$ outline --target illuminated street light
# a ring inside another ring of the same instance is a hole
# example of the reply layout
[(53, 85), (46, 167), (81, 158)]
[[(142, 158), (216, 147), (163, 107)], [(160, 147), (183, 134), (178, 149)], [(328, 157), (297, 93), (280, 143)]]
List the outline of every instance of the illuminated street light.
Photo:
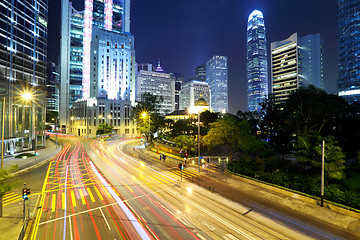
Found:
[[(22, 100), (23, 98), (26, 102), (30, 101), (30, 128), (31, 130), (30, 141), (32, 145), (32, 141), (34, 140), (34, 147), (35, 154), (36, 156), (37, 152), (36, 145), (37, 145), (36, 132), (34, 128), (35, 127), (33, 121), (33, 94), (30, 92), (24, 92), (21, 94)], [(33, 136), (34, 136), (34, 138), (33, 140)]]
[(71, 120), (74, 120), (74, 116), (73, 117), (72, 115)]
[(142, 115), (143, 118), (146, 118), (148, 115), (149, 119), (148, 123), (149, 127), (148, 131), (149, 137), (149, 143), (150, 141), (150, 113), (148, 112), (143, 112)]

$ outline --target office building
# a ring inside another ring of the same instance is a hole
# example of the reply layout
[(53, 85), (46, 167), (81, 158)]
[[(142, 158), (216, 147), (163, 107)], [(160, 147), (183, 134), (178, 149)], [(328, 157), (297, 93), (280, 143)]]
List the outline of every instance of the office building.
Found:
[(107, 99), (95, 98), (91, 98), (83, 101), (78, 101), (73, 104), (70, 110), (70, 116), (69, 133), (76, 136), (89, 137), (96, 137), (96, 132), (98, 128), (99, 124), (107, 124), (113, 126), (113, 134), (117, 134), (122, 136), (133, 137), (137, 135), (136, 125), (131, 117), (132, 108), (130, 101), (122, 101)]
[(206, 67), (206, 82), (208, 83), (210, 91), (210, 107), (213, 111), (218, 112), (228, 112), (228, 81), (227, 60), (227, 56), (219, 56), (215, 55), (207, 62)]
[[(39, 148), (46, 145), (44, 120), (46, 112), (46, 96), (45, 91), (46, 73), (47, 51), (47, 30), (48, 8), (48, 1), (44, 0), (28, 1), (13, 0), (9, 1), (1, 1), (0, 8), (0, 84), (1, 120), (4, 112), (5, 125), (4, 138), (4, 154), (13, 154), (20, 151)], [(5, 98), (5, 110), (2, 106)], [(29, 94), (24, 95), (25, 91)]]
[(195, 78), (196, 78), (201, 81), (206, 81), (206, 64), (200, 64), (202, 65), (198, 65), (195, 69)]
[(180, 93), (180, 108), (181, 110), (188, 109), (188, 110), (194, 107), (195, 102), (199, 99), (202, 98), (208, 103), (210, 103), (210, 92), (209, 87), (207, 82), (195, 80), (193, 80), (183, 84)]
[(47, 70), (46, 89), (46, 111), (53, 111), (58, 112), (58, 94), (57, 90), (58, 78), (58, 74), (56, 71), (56, 67), (55, 63), (51, 62), (47, 62)]
[(179, 110), (180, 99), (180, 95), (181, 87), (184, 82), (185, 76), (184, 78), (184, 74), (180, 73), (170, 73), (170, 75), (175, 81), (175, 110)]
[(262, 103), (268, 96), (268, 69), (267, 56), (266, 33), (264, 19), (262, 12), (258, 10), (254, 10), (249, 16), (248, 20), (247, 29), (247, 71), (248, 93), (248, 111), (260, 111), (261, 109), (260, 103)]
[(360, 102), (360, 26), (360, 20), (359, 16), (360, 10), (360, 0), (337, 0), (338, 29), (338, 46), (339, 68), (338, 95), (344, 97), (349, 103), (356, 102)]
[(85, 9), (82, 11), (75, 10), (69, 0), (62, 0), (61, 29), (60, 64), (60, 101), (59, 106), (60, 126), (63, 130), (67, 131), (69, 127), (70, 116), (69, 111), (74, 102), (86, 100), (95, 97), (106, 98), (135, 102), (135, 71), (134, 66), (135, 60), (133, 36), (130, 33), (130, 0), (113, 0), (111, 5), (108, 1), (96, 0), (85, 0), (84, 5)]
[(323, 46), (323, 41), (319, 34), (313, 34), (300, 38), (298, 37), (297, 33), (295, 33), (285, 40), (271, 43), (271, 62), (272, 92), (276, 102), (285, 101), (288, 97), (290, 93), (296, 91), (299, 87), (311, 84), (318, 88), (324, 88), (323, 71), (324, 71)]
[[(139, 64), (138, 67), (139, 70), (136, 75), (136, 97), (137, 101), (141, 101), (143, 93), (150, 93), (156, 96), (162, 97), (163, 101), (160, 105), (159, 114), (165, 114), (174, 111), (175, 107), (175, 79), (169, 74), (164, 72), (158, 71), (153, 71), (153, 67), (149, 64)], [(141, 69), (149, 69), (147, 71)]]

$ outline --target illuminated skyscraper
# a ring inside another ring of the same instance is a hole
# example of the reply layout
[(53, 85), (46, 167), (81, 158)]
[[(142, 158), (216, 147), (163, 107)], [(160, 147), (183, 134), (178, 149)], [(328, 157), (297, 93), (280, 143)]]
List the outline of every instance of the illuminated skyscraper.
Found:
[(318, 88), (324, 88), (323, 73), (324, 64), (323, 53), (323, 41), (320, 34), (312, 34), (299, 38), (296, 32), (288, 38), (284, 40), (271, 43), (271, 66), (272, 88), (272, 92), (275, 98), (275, 101), (283, 101), (287, 100), (290, 93), (295, 91), (302, 86), (313, 85)]
[[(46, 99), (45, 92), (47, 49), (47, 30), (48, 8), (48, 0), (35, 0), (29, 1), (11, 0), (3, 1), (0, 1), (0, 82), (1, 120), (3, 116), (1, 113), (5, 112), (5, 127), (3, 135), (5, 139), (5, 149), (4, 154), (33, 149), (37, 146), (45, 146), (45, 125)], [(31, 93), (30, 99), (23, 99), (23, 92)], [(3, 103), (3, 99), (5, 99), (5, 109), (2, 109)]]
[[(94, 97), (110, 98), (116, 100), (135, 100), (135, 93), (130, 89), (135, 89), (135, 70), (133, 66), (135, 59), (133, 37), (130, 33), (130, 0), (85, 0), (85, 7), (84, 11), (76, 11), (68, 0), (62, 0), (61, 31), (60, 68), (60, 104), (59, 108), (60, 124), (61, 128), (65, 130), (70, 118), (69, 113), (69, 109), (75, 101), (88, 99)], [(106, 61), (102, 61), (102, 57), (106, 57)], [(105, 77), (102, 75), (107, 71)], [(121, 94), (117, 95), (118, 92), (122, 92)], [(97, 58), (96, 62), (93, 57)]]
[(338, 49), (340, 77), (338, 81), (338, 95), (344, 97), (349, 102), (360, 102), (360, 19), (359, 15), (360, 11), (360, 0), (337, 0), (338, 26)]
[(228, 95), (227, 64), (227, 56), (219, 56), (215, 55), (207, 62), (206, 67), (206, 82), (208, 83), (210, 90), (210, 106), (213, 111), (218, 112), (228, 112)]
[(260, 103), (266, 99), (268, 95), (268, 69), (267, 56), (266, 35), (264, 19), (262, 12), (258, 10), (254, 10), (250, 15), (248, 19), (247, 32), (247, 70), (248, 92), (248, 111), (260, 111), (261, 109)]

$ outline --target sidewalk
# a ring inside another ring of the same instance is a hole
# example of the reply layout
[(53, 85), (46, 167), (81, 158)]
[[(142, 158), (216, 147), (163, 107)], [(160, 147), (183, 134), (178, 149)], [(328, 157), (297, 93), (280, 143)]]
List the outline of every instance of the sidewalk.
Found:
[[(24, 222), (23, 221), (23, 200), (19, 200), (19, 201), (11, 203), (7, 205), (3, 206), (3, 216), (0, 220), (0, 240), (7, 240), (18, 239), (23, 227)], [(12, 167), (10, 166), (14, 165), (18, 165), (19, 171), (13, 174), (18, 174), (29, 169), (33, 168), (45, 163), (48, 160), (55, 156), (59, 152), (60, 152), (62, 148), (61, 144), (56, 148), (55, 142), (51, 140), (47, 140), (47, 147), (43, 149), (38, 149), (38, 156), (31, 157), (26, 159), (19, 158), (15, 158), (12, 156), (4, 157), (4, 168)], [(40, 196), (39, 194), (32, 194), (30, 198), (26, 202), (26, 217), (27, 219), (30, 215), (30, 219), (36, 211), (37, 202)], [(28, 152), (34, 152), (33, 150)], [(27, 210), (30, 209), (30, 212)]]
[[(62, 147), (59, 143), (56, 149), (56, 147), (55, 142), (49, 139), (47, 140), (46, 141), (46, 148), (40, 149), (38, 149), (38, 156), (30, 157), (25, 159), (21, 158), (16, 158), (13, 156), (4, 156), (4, 160), (3, 165), (5, 169), (9, 168), (13, 165), (17, 165), (19, 170), (19, 171), (15, 173), (17, 174), (30, 168), (36, 167), (36, 166), (41, 164), (45, 161), (51, 158), (61, 151)], [(29, 150), (31, 151), (21, 152), (24, 153), (34, 153), (34, 150)], [(18, 153), (15, 155), (17, 155), (22, 153)]]
[[(250, 196), (257, 202), (265, 201), (270, 203), (275, 209), (289, 209), (315, 221), (320, 221), (330, 225), (342, 229), (360, 239), (360, 214), (358, 213), (340, 209), (336, 210), (330, 210), (335, 207), (325, 204), (324, 208), (318, 204), (316, 200), (288, 191), (274, 187), (248, 179), (237, 176), (224, 172), (208, 172), (208, 170), (201, 168), (200, 177), (192, 179), (193, 182), (203, 187), (228, 198), (233, 201), (241, 202), (242, 196)], [(152, 149), (136, 149), (154, 158), (158, 158), (158, 154)], [(176, 160), (181, 161), (182, 159), (175, 155), (161, 151), (160, 153), (168, 156)], [(194, 165), (189, 167), (197, 170), (198, 166)], [(134, 143), (130, 145), (134, 148)]]

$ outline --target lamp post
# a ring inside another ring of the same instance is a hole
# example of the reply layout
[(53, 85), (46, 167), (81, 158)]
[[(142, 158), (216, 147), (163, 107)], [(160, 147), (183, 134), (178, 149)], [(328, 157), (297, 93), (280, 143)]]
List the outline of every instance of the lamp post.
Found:
[(146, 112), (143, 112), (142, 115), (142, 117), (146, 118), (148, 115), (149, 119), (148, 123), (149, 127), (148, 132), (149, 137), (149, 141), (148, 141), (150, 144), (150, 113)]
[[(31, 147), (34, 147), (35, 155), (37, 151), (36, 148), (36, 133), (34, 127), (35, 127), (33, 121), (33, 101), (33, 97), (31, 93), (29, 92), (25, 92), (22, 94), (22, 98), (27, 102), (30, 101), (30, 121), (31, 137), (30, 136), (31, 143)], [(32, 146), (33, 144), (33, 140), (34, 142), (34, 146)]]
[(1, 169), (3, 169), (3, 165), (4, 149), (4, 134), (5, 126), (4, 128), (5, 124), (5, 96), (3, 99), (2, 119), (2, 134), (1, 151)]
[(198, 157), (199, 161), (198, 159), (199, 163), (198, 170), (200, 173), (200, 111), (198, 111)]
[(205, 99), (201, 97), (194, 103), (195, 110), (192, 110), (192, 112), (194, 112), (198, 114), (198, 161), (199, 163), (198, 170), (200, 173), (200, 113), (209, 107), (209, 106)]

